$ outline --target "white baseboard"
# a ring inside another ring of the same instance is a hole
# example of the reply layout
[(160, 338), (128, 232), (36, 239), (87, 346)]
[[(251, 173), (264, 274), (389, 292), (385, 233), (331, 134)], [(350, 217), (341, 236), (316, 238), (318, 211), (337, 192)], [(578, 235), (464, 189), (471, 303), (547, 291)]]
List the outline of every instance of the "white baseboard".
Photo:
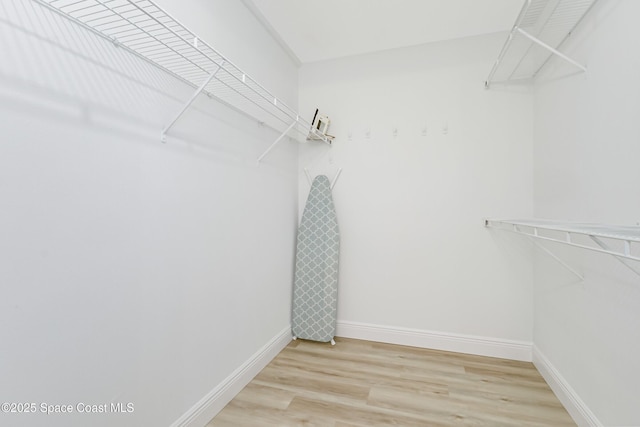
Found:
[(550, 387), (576, 423), (579, 427), (602, 427), (603, 425), (569, 384), (555, 367), (551, 363), (543, 353), (534, 345), (533, 348), (533, 362), (536, 367)]
[(414, 329), (384, 326), (354, 322), (337, 321), (337, 336), (342, 337), (367, 340), (395, 344), (478, 355), (525, 361), (532, 361), (532, 344), (529, 342), (509, 340), (458, 334), (446, 333)]
[(289, 326), (279, 333), (249, 359), (212, 390), (177, 420), (170, 427), (201, 427), (206, 425), (237, 394), (292, 340), (291, 327)]

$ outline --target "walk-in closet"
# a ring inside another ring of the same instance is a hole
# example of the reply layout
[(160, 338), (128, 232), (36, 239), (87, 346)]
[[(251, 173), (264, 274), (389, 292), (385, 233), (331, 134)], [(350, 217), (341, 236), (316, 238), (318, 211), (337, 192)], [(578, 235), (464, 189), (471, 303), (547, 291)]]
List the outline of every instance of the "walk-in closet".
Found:
[(640, 28), (639, 0), (81, 0), (1, 0), (0, 11), (0, 426), (14, 427), (425, 426), (523, 426), (640, 427), (640, 196)]

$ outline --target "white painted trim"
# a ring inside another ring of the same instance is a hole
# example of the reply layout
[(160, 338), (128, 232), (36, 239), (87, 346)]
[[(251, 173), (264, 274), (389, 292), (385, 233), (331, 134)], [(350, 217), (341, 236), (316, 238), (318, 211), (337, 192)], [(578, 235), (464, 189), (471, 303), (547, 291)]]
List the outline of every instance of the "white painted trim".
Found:
[(292, 338), (290, 325), (279, 333), (239, 367), (171, 425), (171, 427), (201, 427), (205, 425), (255, 377), (280, 351), (290, 343)]
[(576, 392), (569, 384), (544, 354), (533, 344), (533, 363), (563, 405), (579, 427), (603, 427), (603, 425)]
[(337, 321), (337, 335), (341, 337), (359, 339), (433, 349), (509, 359), (531, 362), (532, 358), (531, 350), (532, 346), (530, 342), (448, 333), (378, 325), (355, 322)]

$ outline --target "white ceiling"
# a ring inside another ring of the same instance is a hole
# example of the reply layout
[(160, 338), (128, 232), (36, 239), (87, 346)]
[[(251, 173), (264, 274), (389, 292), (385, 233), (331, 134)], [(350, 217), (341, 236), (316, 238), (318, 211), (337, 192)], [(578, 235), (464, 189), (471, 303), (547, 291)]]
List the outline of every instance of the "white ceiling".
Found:
[(525, 0), (243, 0), (247, 5), (274, 35), (302, 63), (317, 61), (451, 39), (510, 30)]

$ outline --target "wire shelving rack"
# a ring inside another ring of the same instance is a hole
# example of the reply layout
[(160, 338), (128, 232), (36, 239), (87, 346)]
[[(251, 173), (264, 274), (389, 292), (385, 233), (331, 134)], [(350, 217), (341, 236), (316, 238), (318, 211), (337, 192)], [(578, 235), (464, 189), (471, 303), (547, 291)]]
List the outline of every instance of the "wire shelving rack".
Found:
[(279, 142), (292, 131), (297, 132), (299, 141), (308, 137), (330, 144), (331, 140), (316, 130), (293, 109), (279, 99), (254, 79), (153, 2), (149, 0), (32, 0), (50, 9), (149, 62), (163, 69), (193, 87), (195, 91), (184, 106), (162, 130), (161, 141), (166, 141), (167, 134), (180, 117), (184, 114), (201, 93), (217, 99), (225, 104), (254, 118), (259, 122), (282, 132), (276, 141), (259, 157), (259, 161)]
[(498, 57), (485, 82), (485, 87), (489, 88), (491, 84), (534, 79), (554, 54), (568, 62), (580, 70), (586, 71), (586, 67), (563, 53), (557, 50), (598, 0), (525, 0), (520, 13)]
[[(538, 244), (537, 241), (545, 241), (558, 243), (613, 256), (635, 273), (640, 276), (639, 262), (640, 257), (634, 247), (640, 244), (640, 226), (626, 226), (586, 223), (532, 219), (485, 219), (485, 227), (512, 232), (526, 236), (541, 249), (581, 279), (583, 279), (582, 275), (576, 271), (547, 248)], [(576, 240), (575, 235), (587, 236), (591, 244)]]

